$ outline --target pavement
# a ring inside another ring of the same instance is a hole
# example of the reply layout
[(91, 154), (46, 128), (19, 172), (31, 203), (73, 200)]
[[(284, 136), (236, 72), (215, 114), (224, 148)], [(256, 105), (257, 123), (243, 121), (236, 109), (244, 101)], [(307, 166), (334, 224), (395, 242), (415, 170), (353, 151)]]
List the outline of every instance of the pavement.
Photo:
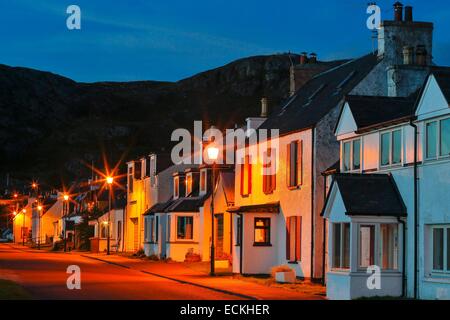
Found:
[[(296, 292), (281, 288), (272, 287), (236, 279), (230, 276), (211, 277), (203, 272), (189, 268), (189, 264), (159, 262), (137, 259), (132, 259), (123, 256), (75, 252), (67, 253), (31, 249), (19, 245), (7, 244), (0, 244), (0, 278), (15, 281), (26, 289), (35, 299), (93, 299), (170, 300), (244, 300), (248, 299), (277, 300), (300, 300), (323, 299), (325, 297), (316, 294)], [(81, 290), (68, 290), (66, 283), (67, 279), (71, 275), (66, 272), (68, 265), (76, 265), (80, 267), (81, 273)]]

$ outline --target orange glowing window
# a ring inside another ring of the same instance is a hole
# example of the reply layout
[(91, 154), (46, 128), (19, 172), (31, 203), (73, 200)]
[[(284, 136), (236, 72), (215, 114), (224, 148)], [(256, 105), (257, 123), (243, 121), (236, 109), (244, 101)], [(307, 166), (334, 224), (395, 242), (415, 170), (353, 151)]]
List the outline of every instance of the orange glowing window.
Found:
[(255, 218), (254, 229), (254, 245), (257, 246), (261, 246), (270, 245), (270, 218)]
[(263, 158), (263, 192), (267, 194), (269, 194), (273, 192), (276, 188), (276, 162), (275, 164), (276, 158), (276, 154), (275, 149), (271, 148), (264, 152)]

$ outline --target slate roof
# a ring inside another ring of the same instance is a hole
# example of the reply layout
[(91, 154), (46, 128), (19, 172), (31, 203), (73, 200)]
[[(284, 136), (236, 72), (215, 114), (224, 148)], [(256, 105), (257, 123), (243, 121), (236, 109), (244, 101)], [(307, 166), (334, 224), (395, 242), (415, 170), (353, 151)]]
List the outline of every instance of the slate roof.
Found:
[(165, 209), (171, 205), (174, 202), (172, 198), (165, 202), (156, 203), (155, 205), (154, 205), (143, 214), (144, 215), (149, 215), (151, 214), (165, 212)]
[(359, 96), (351, 95), (347, 96), (346, 101), (349, 106), (359, 131), (369, 128), (373, 128), (382, 124), (386, 124), (413, 117), (415, 112), (415, 103), (417, 96), (417, 92), (409, 97), (405, 98), (397, 97), (369, 96)]
[(278, 202), (273, 202), (269, 203), (259, 204), (250, 205), (238, 206), (229, 208), (227, 211), (233, 213), (262, 213), (260, 212), (269, 213), (279, 213), (280, 207), (280, 203)]
[(373, 68), (378, 62), (376, 54), (370, 54), (357, 59), (351, 60), (336, 67), (323, 72), (317, 75), (310, 80), (285, 102), (277, 112), (272, 113), (270, 117), (262, 124), (260, 128), (265, 129), (279, 129), (281, 135), (311, 127), (321, 120), (324, 116), (340, 103), (343, 99)]
[(346, 215), (355, 216), (359, 215), (370, 216), (387, 216), (402, 217), (408, 215), (402, 198), (398, 190), (392, 175), (388, 174), (338, 174), (334, 177), (333, 186), (335, 183), (338, 187), (346, 209)]
[(165, 210), (165, 212), (198, 212), (199, 208), (203, 206), (204, 202), (209, 196), (209, 194), (206, 194), (206, 195), (198, 197), (190, 197), (180, 198), (173, 201)]

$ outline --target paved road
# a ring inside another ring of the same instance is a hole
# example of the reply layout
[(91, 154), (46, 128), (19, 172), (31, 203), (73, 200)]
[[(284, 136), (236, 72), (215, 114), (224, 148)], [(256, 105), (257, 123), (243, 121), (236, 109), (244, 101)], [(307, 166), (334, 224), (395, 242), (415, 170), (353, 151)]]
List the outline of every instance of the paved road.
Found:
[[(91, 259), (75, 254), (52, 253), (13, 246), (6, 244), (0, 244), (0, 278), (12, 280), (22, 285), (37, 299), (157, 299), (175, 299), (180, 300), (191, 299), (195, 300), (230, 299), (242, 299), (239, 297), (187, 284), (181, 283), (136, 271), (105, 263), (101, 261)], [(78, 265), (81, 270), (81, 290), (68, 290), (66, 283), (69, 276), (66, 272), (68, 265)]]

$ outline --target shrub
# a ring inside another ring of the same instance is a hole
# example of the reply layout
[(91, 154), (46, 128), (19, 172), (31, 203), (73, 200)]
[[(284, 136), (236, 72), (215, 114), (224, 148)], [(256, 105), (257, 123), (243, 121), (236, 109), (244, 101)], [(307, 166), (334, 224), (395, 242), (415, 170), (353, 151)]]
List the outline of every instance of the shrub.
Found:
[(200, 262), (201, 260), (201, 256), (198, 254), (194, 253), (192, 248), (190, 248), (186, 254), (185, 257), (185, 262)]
[(153, 254), (149, 256), (148, 255), (147, 259), (153, 261), (158, 261), (160, 260), (158, 256), (154, 254)]

